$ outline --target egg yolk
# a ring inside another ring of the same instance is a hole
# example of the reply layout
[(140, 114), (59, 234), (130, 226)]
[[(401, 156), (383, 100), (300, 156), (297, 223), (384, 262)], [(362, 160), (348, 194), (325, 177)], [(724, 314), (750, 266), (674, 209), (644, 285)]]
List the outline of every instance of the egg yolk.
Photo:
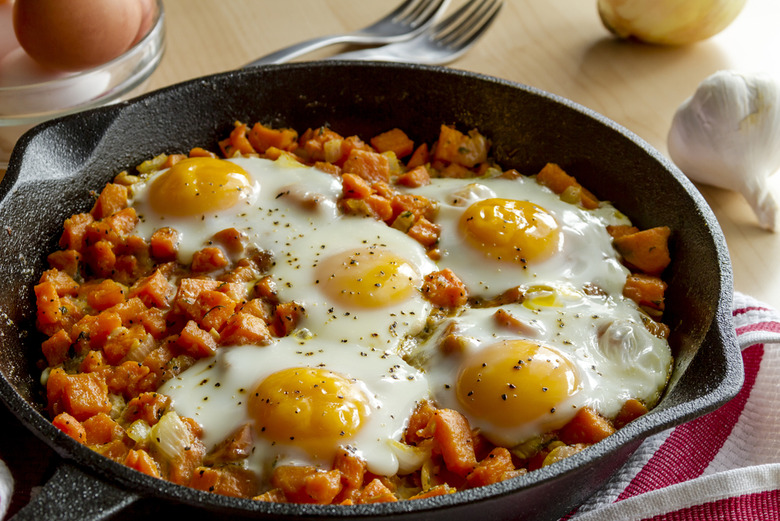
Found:
[(488, 346), (466, 358), (461, 366), (457, 377), (456, 394), (465, 411), (476, 417), (486, 420), (499, 427), (515, 427), (537, 420), (551, 413), (565, 400), (576, 393), (579, 387), (579, 378), (571, 361), (552, 348), (524, 339), (502, 341)]
[(357, 433), (370, 411), (368, 399), (365, 394), (355, 382), (337, 373), (322, 368), (288, 368), (269, 375), (255, 389), (248, 402), (249, 412), (260, 435), (274, 442), (292, 443), (303, 448), (316, 457), (327, 457), (349, 438)]
[(331, 301), (350, 308), (380, 308), (406, 301), (421, 285), (421, 277), (416, 268), (408, 261), (386, 250), (367, 248), (331, 256), (318, 266), (316, 282), (328, 296)]
[(175, 216), (191, 216), (209, 212), (215, 212), (232, 207), (240, 200), (246, 198), (251, 191), (250, 176), (242, 167), (228, 161), (206, 157), (195, 157), (179, 161), (153, 181), (150, 190), (150, 202), (153, 209), (160, 214)]
[(468, 244), (494, 259), (524, 264), (549, 258), (558, 248), (561, 234), (559, 227), (553, 216), (543, 208), (531, 202), (497, 198), (492, 198), (475, 202), (465, 210), (459, 222), (459, 229)]

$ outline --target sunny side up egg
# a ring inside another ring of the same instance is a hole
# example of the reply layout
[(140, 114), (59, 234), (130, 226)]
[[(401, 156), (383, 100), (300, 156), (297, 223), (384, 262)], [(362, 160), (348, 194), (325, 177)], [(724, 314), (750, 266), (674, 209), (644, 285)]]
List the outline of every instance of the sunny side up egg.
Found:
[(235, 228), (247, 235), (250, 246), (271, 253), (273, 261), (269, 273), (274, 278), (281, 301), (293, 301), (303, 307), (305, 316), (300, 324), (299, 337), (362, 345), (369, 348), (394, 350), (400, 341), (422, 330), (431, 307), (418, 291), (424, 275), (436, 269), (421, 245), (403, 233), (374, 220), (340, 214), (336, 202), (341, 194), (341, 182), (336, 176), (307, 167), (283, 156), (275, 161), (257, 158), (236, 158), (229, 161), (209, 158), (186, 159), (140, 183), (133, 185), (132, 203), (140, 217), (136, 232), (147, 239), (158, 229), (169, 226), (179, 233), (178, 260), (187, 265), (195, 252), (208, 245), (215, 233), (228, 228)]
[(559, 196), (527, 176), (510, 179), (499, 177), (484, 177), (473, 179), (432, 178), (430, 185), (414, 189), (415, 193), (437, 201), (439, 208), (436, 221), (442, 228), (438, 248), (441, 253), (439, 266), (452, 269), (465, 284), (471, 297), (489, 298), (499, 295), (509, 288), (557, 285), (564, 284), (577, 288), (591, 284), (610, 294), (621, 294), (628, 272), (616, 254), (606, 229), (607, 225), (629, 224), (629, 220), (609, 204), (593, 210), (586, 210), (561, 200)]

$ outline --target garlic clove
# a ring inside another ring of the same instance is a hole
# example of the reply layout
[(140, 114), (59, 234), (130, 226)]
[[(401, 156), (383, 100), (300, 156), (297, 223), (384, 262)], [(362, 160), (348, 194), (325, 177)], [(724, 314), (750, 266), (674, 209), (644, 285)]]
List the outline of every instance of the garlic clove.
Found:
[(778, 205), (770, 191), (769, 177), (780, 168), (780, 82), (771, 76), (758, 73), (749, 74), (732, 71), (719, 71), (704, 80), (692, 96), (679, 107), (674, 116), (668, 137), (668, 148), (671, 159), (693, 181), (740, 192), (751, 206), (762, 228), (774, 231), (777, 227)]
[(725, 29), (737, 16), (745, 5), (745, 0), (598, 0), (598, 12), (605, 27), (620, 38), (633, 38), (646, 43), (669, 45), (683, 45), (706, 39)]

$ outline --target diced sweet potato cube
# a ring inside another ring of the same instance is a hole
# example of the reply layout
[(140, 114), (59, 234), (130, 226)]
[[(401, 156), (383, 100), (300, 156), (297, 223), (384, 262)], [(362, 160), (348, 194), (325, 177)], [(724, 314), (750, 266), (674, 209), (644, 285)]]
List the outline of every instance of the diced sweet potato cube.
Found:
[(69, 350), (72, 342), (68, 332), (63, 329), (59, 329), (56, 333), (43, 342), (41, 346), (43, 354), (46, 359), (49, 366), (52, 367), (61, 364), (67, 359)]
[(145, 278), (140, 280), (130, 288), (129, 298), (136, 297), (140, 298), (147, 307), (167, 307), (172, 294), (172, 287), (159, 269), (157, 269), (152, 274)]
[(207, 331), (212, 329), (219, 331), (233, 313), (237, 303), (227, 295), (221, 292), (213, 290), (207, 290), (200, 293), (197, 298), (196, 302), (200, 309), (199, 317), (200, 326)]
[(257, 485), (253, 474), (250, 470), (235, 466), (228, 466), (219, 468), (205, 467), (199, 467), (193, 472), (192, 480), (189, 485), (193, 488), (231, 497), (249, 497), (255, 493)]
[(176, 259), (180, 238), (180, 234), (174, 228), (164, 227), (155, 231), (150, 238), (150, 255), (159, 262), (169, 262)]
[(176, 344), (185, 352), (196, 358), (201, 358), (211, 356), (216, 352), (217, 344), (214, 338), (209, 333), (200, 328), (195, 320), (190, 320), (186, 325), (180, 334)]
[(97, 276), (103, 278), (109, 278), (113, 273), (116, 263), (116, 255), (114, 251), (112, 242), (105, 240), (100, 240), (85, 248), (84, 257), (86, 262)]
[(580, 443), (593, 444), (601, 440), (614, 433), (615, 429), (609, 421), (600, 415), (594, 410), (589, 407), (582, 407), (577, 412), (573, 418), (559, 431), (559, 439), (568, 445), (572, 445)]
[[(34, 290), (36, 297), (37, 310), (36, 327), (45, 333), (50, 334), (57, 330), (62, 319), (62, 311), (60, 307), (60, 300), (55, 285), (51, 282), (47, 281), (34, 286)], [(55, 329), (51, 330), (52, 325)], [(48, 329), (51, 333), (47, 333)]]
[(628, 264), (649, 275), (660, 275), (671, 261), (668, 246), (668, 242), (671, 232), (669, 227), (661, 226), (614, 238), (614, 246)]
[(466, 477), (477, 465), (473, 442), (472, 433), (468, 420), (459, 412), (449, 409), (438, 409), (432, 417), (434, 437), (439, 447), (447, 469), (460, 476)]
[(81, 255), (78, 251), (71, 249), (66, 249), (53, 252), (47, 256), (47, 261), (51, 267), (66, 273), (72, 277), (75, 277), (79, 272), (79, 264), (81, 260)]
[(229, 262), (223, 251), (217, 247), (206, 247), (194, 253), (191, 265), (192, 272), (208, 272), (223, 268), (227, 266)]
[(168, 396), (154, 392), (144, 392), (130, 400), (122, 414), (122, 420), (129, 424), (140, 419), (145, 421), (149, 425), (153, 427), (169, 408), (171, 400)]
[(225, 325), (220, 334), (220, 345), (267, 345), (271, 343), (272, 339), (271, 333), (265, 321), (249, 313), (241, 311), (229, 317)]
[(274, 334), (278, 337), (288, 336), (297, 326), (298, 322), (304, 313), (303, 307), (294, 302), (285, 302), (277, 305), (274, 310), (275, 316), (273, 326)]
[(105, 279), (98, 284), (92, 286), (87, 296), (87, 303), (95, 310), (101, 311), (124, 302), (126, 297), (126, 288), (122, 285), (110, 279)]
[(642, 416), (648, 412), (648, 408), (641, 402), (635, 399), (629, 399), (624, 404), (613, 421), (613, 424), (616, 429), (620, 429), (633, 420)]
[(372, 191), (370, 183), (358, 175), (356, 174), (347, 172), (347, 173), (342, 174), (342, 190), (344, 198), (351, 198), (364, 199), (371, 195)]
[(563, 194), (567, 189), (574, 188), (578, 191), (579, 197), (579, 201), (583, 207), (590, 209), (598, 208), (599, 204), (598, 200), (593, 194), (583, 187), (579, 183), (574, 177), (569, 175), (558, 165), (554, 163), (547, 163), (537, 175), (537, 182), (549, 188), (556, 194)]
[(422, 166), (426, 164), (430, 161), (430, 157), (429, 150), (427, 143), (423, 143), (415, 150), (407, 163), (407, 169), (413, 169), (417, 167)]
[(128, 190), (126, 186), (118, 184), (110, 183), (104, 187), (90, 212), (95, 219), (102, 219), (111, 215), (118, 211), (127, 207)]
[(398, 177), (397, 184), (412, 188), (416, 188), (430, 184), (431, 182), (430, 174), (425, 166), (421, 165), (406, 172)]
[(126, 466), (153, 477), (159, 478), (161, 477), (158, 465), (152, 457), (144, 449), (133, 450), (131, 449), (127, 454), (124, 463)]
[(87, 213), (73, 215), (64, 221), (63, 229), (63, 234), (60, 239), (59, 243), (61, 247), (79, 252), (81, 251), (84, 245), (84, 239), (87, 226), (94, 222), (94, 218)]
[(240, 253), (244, 250), (247, 239), (247, 235), (243, 232), (233, 227), (232, 227), (221, 230), (213, 235), (213, 240), (226, 249), (229, 253), (236, 254)]
[(450, 163), (454, 163), (465, 167), (470, 168), (487, 160), (488, 144), (487, 139), (475, 130), (469, 131), (467, 136), (454, 128), (446, 125), (441, 125), (440, 130), (440, 134), (434, 152), (434, 159)]
[(424, 217), (421, 217), (415, 222), (407, 232), (408, 235), (426, 248), (433, 246), (438, 243), (441, 230), (440, 226), (430, 221)]
[(267, 127), (257, 122), (250, 131), (247, 138), (255, 150), (260, 153), (264, 153), (268, 148), (272, 147), (283, 150), (292, 151), (297, 147), (298, 134), (295, 130), (286, 128), (282, 129), (275, 129)]
[(623, 291), (624, 296), (628, 297), (639, 305), (660, 311), (664, 311), (664, 294), (667, 286), (665, 282), (658, 277), (649, 275), (637, 274), (628, 275)]
[(388, 502), (394, 502), (398, 500), (394, 493), (378, 478), (375, 478), (364, 487), (359, 496), (357, 503), (362, 504), (370, 504)]
[(464, 305), (468, 300), (468, 295), (465, 285), (450, 269), (446, 269), (428, 274), (424, 278), (422, 289), (423, 295), (433, 304), (438, 307), (445, 308), (452, 308)]
[(343, 169), (344, 173), (353, 173), (370, 182), (382, 181), (388, 182), (390, 178), (390, 170), (388, 158), (378, 153), (357, 149), (353, 149), (344, 164)]
[(63, 412), (54, 417), (51, 423), (60, 430), (72, 438), (81, 443), (86, 443), (87, 438), (85, 430), (82, 424), (73, 416), (65, 412)]
[(79, 284), (66, 272), (54, 268), (44, 271), (39, 280), (39, 283), (44, 282), (51, 282), (54, 286), (59, 297), (62, 297), (66, 295), (74, 296), (78, 294)]
[(487, 455), (467, 477), (468, 484), (472, 487), (483, 486), (499, 482), (503, 480), (505, 476), (515, 470), (510, 452), (505, 447), (496, 447)]
[(100, 412), (107, 413), (111, 410), (111, 404), (108, 398), (108, 390), (105, 382), (97, 373), (80, 373), (72, 375), (67, 374), (62, 369), (56, 368), (50, 372), (47, 382), (47, 394), (50, 410), (55, 415), (61, 412), (67, 412), (78, 420), (82, 421)]
[(86, 432), (86, 444), (91, 445), (102, 445), (110, 442), (116, 439), (122, 439), (125, 430), (106, 413), (99, 413), (81, 422)]
[(391, 151), (400, 159), (412, 153), (414, 149), (414, 143), (401, 129), (395, 128), (371, 138), (370, 143), (380, 153)]

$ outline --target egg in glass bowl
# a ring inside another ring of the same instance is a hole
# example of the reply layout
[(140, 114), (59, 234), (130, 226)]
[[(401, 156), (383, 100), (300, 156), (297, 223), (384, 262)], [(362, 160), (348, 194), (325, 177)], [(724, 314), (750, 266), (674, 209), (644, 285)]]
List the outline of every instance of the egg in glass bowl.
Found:
[[(79, 5), (85, 2), (68, 3), (68, 7), (81, 23), (96, 23), (104, 32), (75, 27), (62, 23), (59, 3), (22, 0), (2, 0), (0, 4), (0, 111), (0, 171), (4, 171), (16, 142), (21, 135), (35, 125), (53, 118), (120, 101), (142, 93), (147, 81), (158, 65), (164, 52), (164, 12), (162, 0), (139, 0), (121, 14), (105, 0), (102, 11), (93, 5), (84, 7), (91, 15), (100, 18), (96, 21), (78, 14)], [(66, 46), (58, 46), (58, 42), (71, 42)]]

